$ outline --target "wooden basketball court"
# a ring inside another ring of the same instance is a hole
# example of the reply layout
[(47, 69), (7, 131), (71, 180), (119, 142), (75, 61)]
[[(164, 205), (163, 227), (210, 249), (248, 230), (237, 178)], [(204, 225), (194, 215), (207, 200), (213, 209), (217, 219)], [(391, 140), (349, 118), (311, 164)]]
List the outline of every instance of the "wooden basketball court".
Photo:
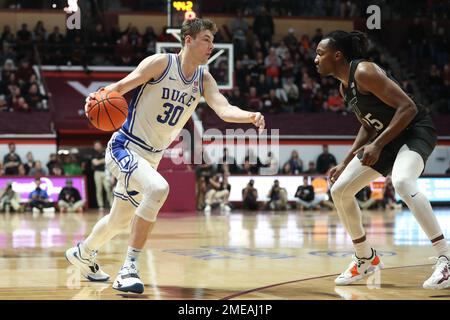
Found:
[[(372, 244), (382, 256), (386, 269), (354, 285), (345, 287), (335, 287), (334, 279), (350, 262), (352, 251), (351, 242), (339, 221), (335, 212), (262, 212), (254, 213), (235, 211), (226, 216), (214, 211), (207, 217), (202, 213), (180, 214), (162, 213), (140, 260), (140, 275), (147, 287), (143, 295), (123, 294), (111, 288), (112, 282), (123, 261), (127, 246), (128, 234), (120, 234), (99, 251), (98, 260), (112, 278), (106, 283), (93, 283), (81, 278), (77, 270), (65, 260), (64, 251), (84, 238), (101, 215), (96, 212), (81, 214), (57, 214), (53, 217), (40, 216), (34, 217), (30, 214), (0, 214), (0, 299), (218, 299), (450, 299), (450, 290), (430, 291), (422, 289), (422, 282), (431, 275), (433, 262), (427, 259), (435, 254), (429, 242), (409, 211), (365, 211), (363, 215), (368, 237)], [(450, 235), (450, 208), (437, 208), (436, 213), (448, 239)]]

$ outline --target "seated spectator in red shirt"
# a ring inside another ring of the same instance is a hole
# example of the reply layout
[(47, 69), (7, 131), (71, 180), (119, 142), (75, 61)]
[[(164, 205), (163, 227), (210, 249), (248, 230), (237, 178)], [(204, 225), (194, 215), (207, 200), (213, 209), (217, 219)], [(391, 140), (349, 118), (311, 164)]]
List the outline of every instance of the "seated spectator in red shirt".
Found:
[(339, 94), (337, 90), (332, 90), (330, 93), (330, 94), (326, 103), (326, 109), (331, 111), (336, 112), (343, 111), (344, 109), (344, 103), (342, 98)]

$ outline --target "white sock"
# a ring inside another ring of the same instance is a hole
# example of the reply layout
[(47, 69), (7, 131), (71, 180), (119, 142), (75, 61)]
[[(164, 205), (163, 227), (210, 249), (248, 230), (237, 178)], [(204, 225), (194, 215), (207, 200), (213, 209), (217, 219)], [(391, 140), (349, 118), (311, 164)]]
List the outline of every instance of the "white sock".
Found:
[(367, 259), (372, 257), (372, 249), (368, 241), (367, 240), (361, 243), (353, 244), (356, 252), (356, 256), (359, 258), (365, 258)]
[(137, 269), (139, 254), (141, 253), (141, 249), (137, 249), (130, 246), (128, 246), (128, 248), (126, 258), (124, 264), (125, 267), (134, 264)]
[(450, 259), (450, 249), (446, 241), (446, 239), (442, 239), (433, 243), (433, 247), (436, 251), (438, 255), (439, 256), (443, 255)]

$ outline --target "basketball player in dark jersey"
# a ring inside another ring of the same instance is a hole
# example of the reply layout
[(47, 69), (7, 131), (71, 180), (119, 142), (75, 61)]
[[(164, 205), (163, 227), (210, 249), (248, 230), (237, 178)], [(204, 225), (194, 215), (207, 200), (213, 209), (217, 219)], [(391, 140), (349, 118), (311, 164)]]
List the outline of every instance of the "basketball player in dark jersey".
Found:
[(315, 62), (320, 76), (332, 76), (340, 81), (340, 92), (346, 102), (353, 110), (361, 125), (352, 147), (343, 161), (330, 170), (331, 194), (339, 216), (353, 242), (355, 254), (350, 265), (334, 282), (338, 285), (348, 285), (382, 268), (383, 264), (376, 252), (367, 241), (361, 218), (361, 213), (355, 198), (357, 192), (381, 175), (385, 176), (391, 173), (394, 187), (413, 214), (430, 240), (437, 253), (435, 270), (429, 279), (424, 282), (423, 287), (429, 289), (441, 289), (450, 287), (450, 250), (428, 200), (418, 189), (417, 179), (423, 171), (427, 159), (435, 147), (437, 139), (435, 128), (429, 115), (424, 107), (415, 103), (409, 95), (404, 92), (395, 80), (376, 64), (365, 60), (367, 48), (367, 39), (364, 33), (356, 32), (334, 31), (324, 37), (317, 46)]

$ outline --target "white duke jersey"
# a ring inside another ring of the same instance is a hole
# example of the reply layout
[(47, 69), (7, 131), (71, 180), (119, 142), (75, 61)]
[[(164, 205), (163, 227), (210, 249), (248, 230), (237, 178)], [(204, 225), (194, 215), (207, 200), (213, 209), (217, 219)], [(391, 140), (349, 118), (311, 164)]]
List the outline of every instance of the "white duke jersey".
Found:
[(162, 75), (157, 79), (153, 79), (136, 88), (131, 102), (129, 106), (128, 116), (126, 121), (118, 133), (122, 137), (145, 150), (152, 152), (157, 152), (166, 149), (177, 136), (191, 116), (195, 109), (203, 93), (203, 68), (199, 66), (190, 80), (186, 79), (182, 72), (180, 60), (177, 54), (168, 54), (168, 64)]

